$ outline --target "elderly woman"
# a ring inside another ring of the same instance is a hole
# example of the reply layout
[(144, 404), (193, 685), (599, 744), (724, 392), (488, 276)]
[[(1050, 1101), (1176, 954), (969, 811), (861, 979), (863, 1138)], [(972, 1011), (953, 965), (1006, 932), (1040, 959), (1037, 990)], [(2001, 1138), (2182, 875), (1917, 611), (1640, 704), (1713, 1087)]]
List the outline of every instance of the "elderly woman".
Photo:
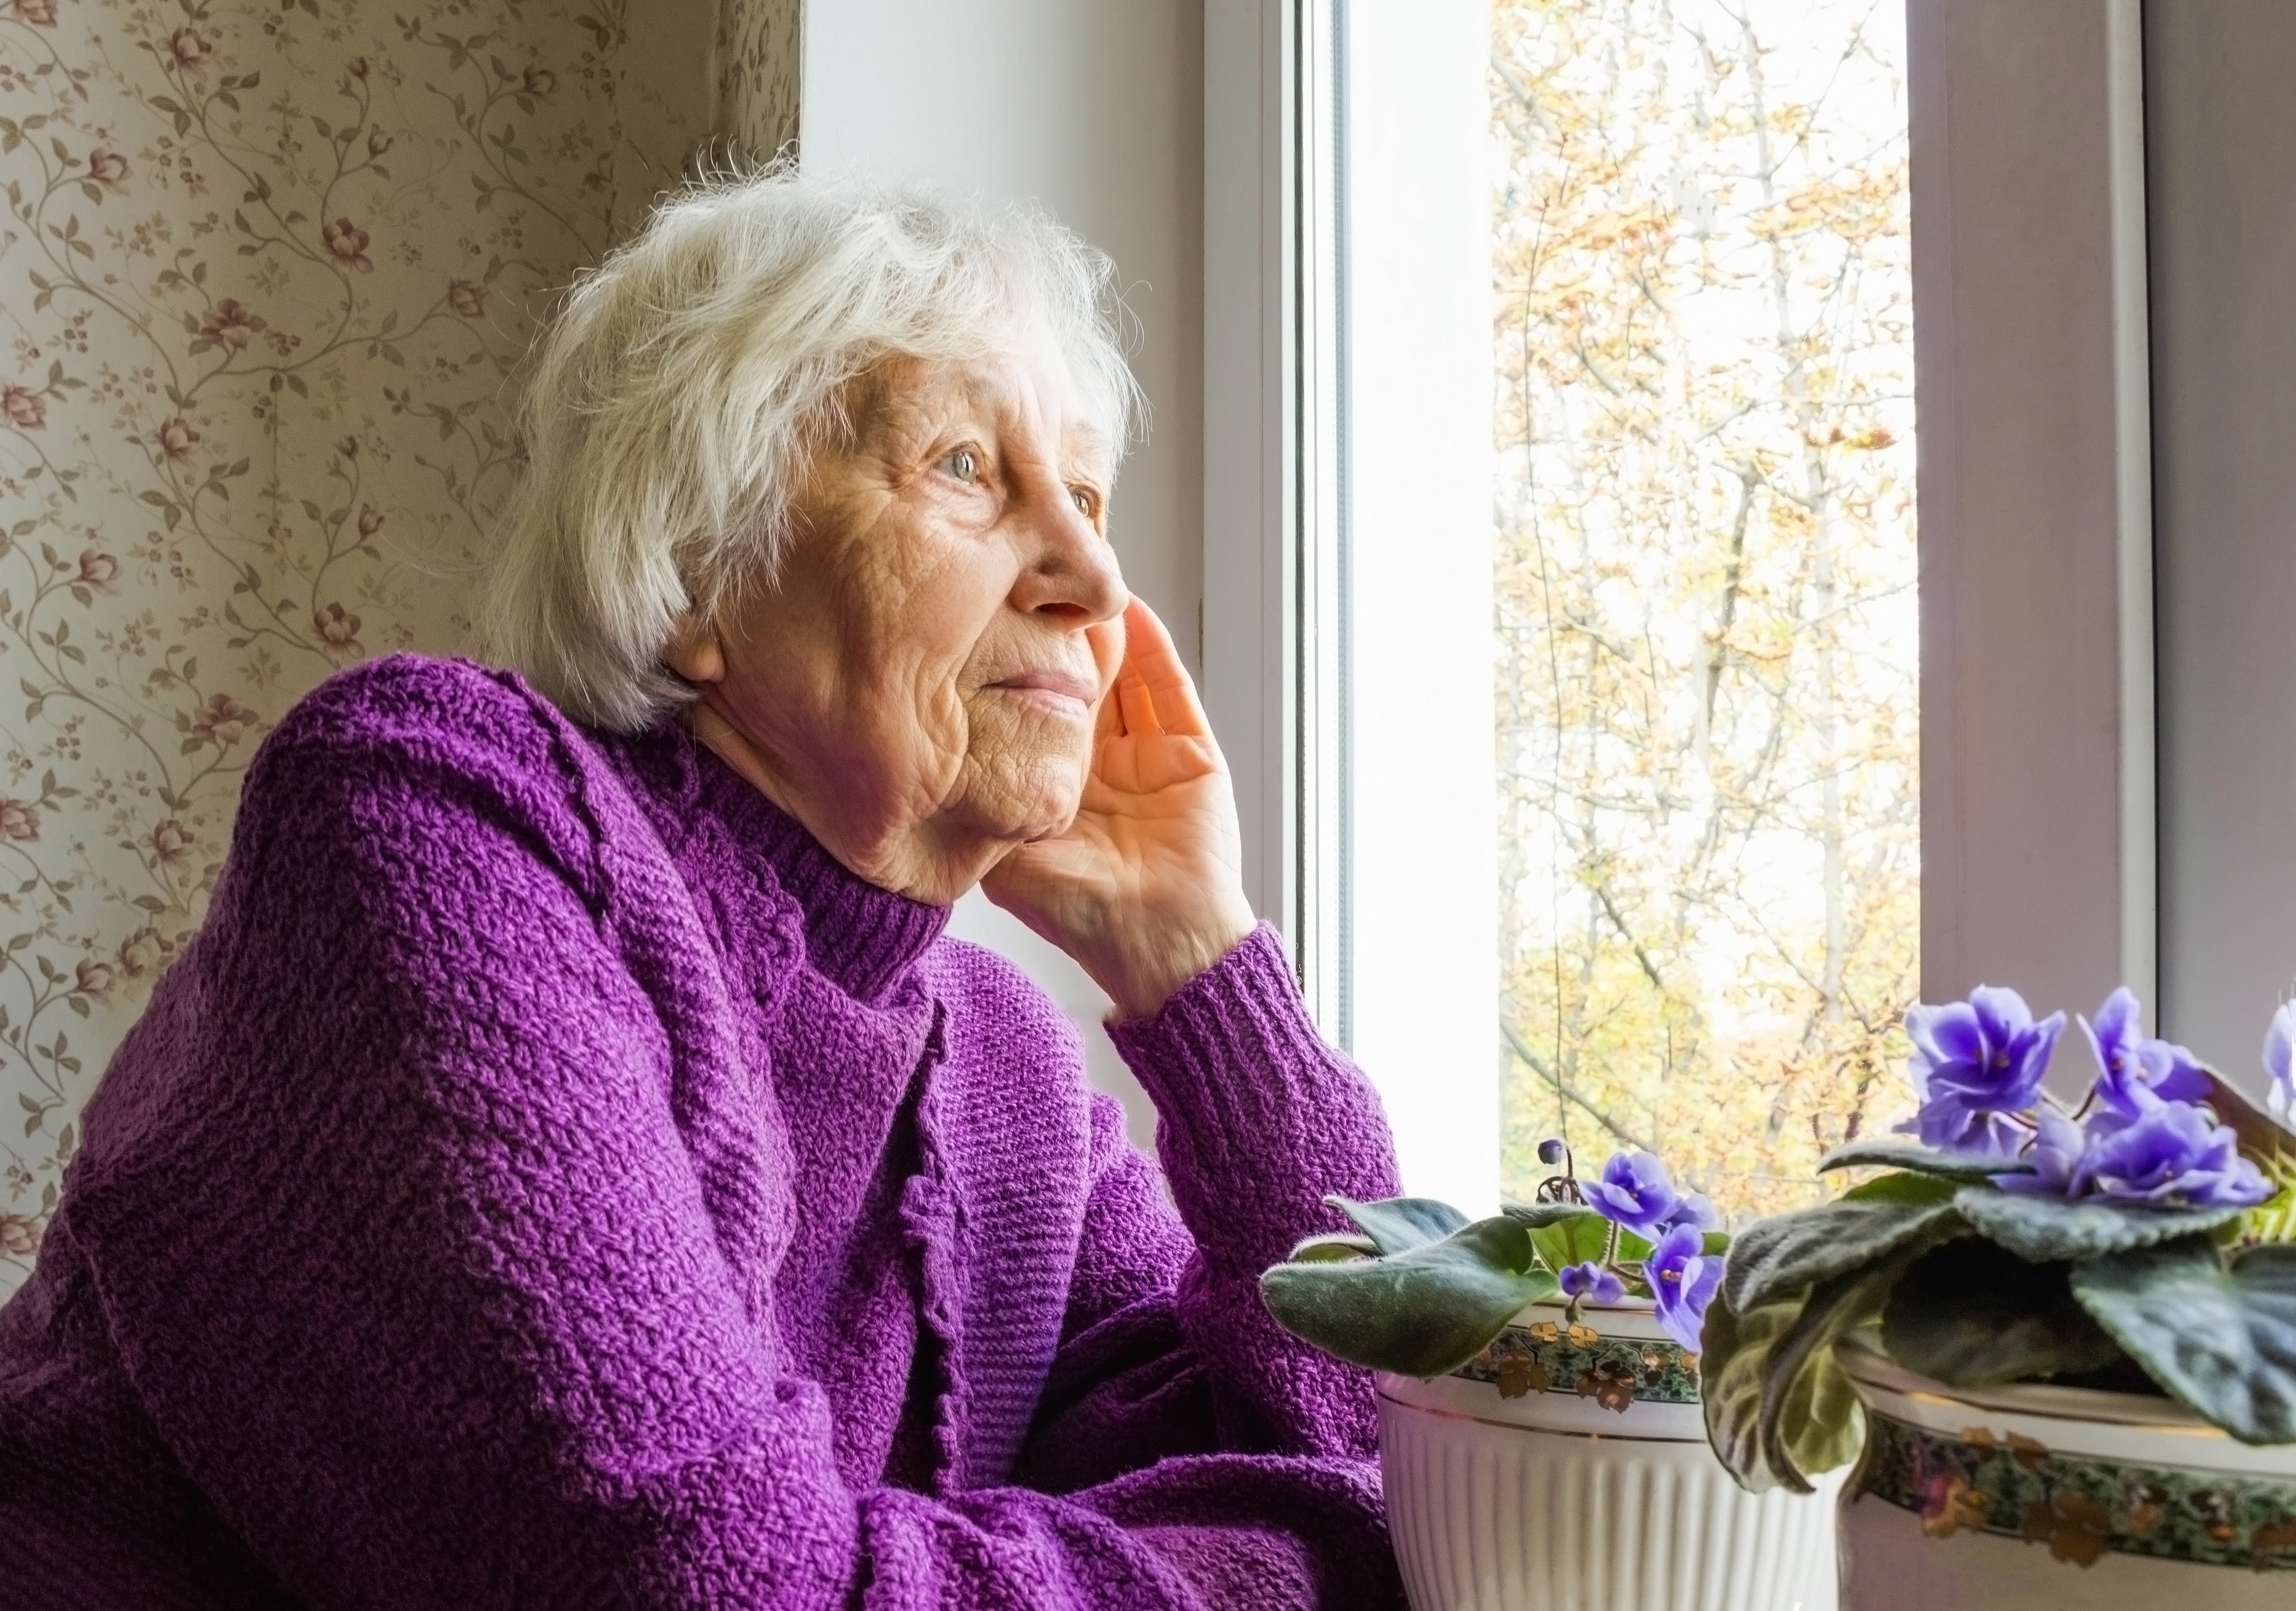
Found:
[[(687, 194), (577, 288), (541, 347), (526, 410), (531, 463), (490, 579), (481, 626), (502, 668), (397, 656), (335, 677), (283, 719), (253, 763), (209, 916), (106, 1073), (35, 1278), (0, 1316), (0, 1603), (9, 1607), (1387, 1607), (1401, 1602), (1376, 1487), (1370, 1385), (1277, 1330), (1258, 1301), (1258, 1272), (1331, 1218), (1322, 1194), (1390, 1195), (1393, 1156), (1374, 1093), (1310, 1026), (1277, 941), (1245, 905), (1228, 777), (1170, 637), (1122, 583), (1104, 529), (1134, 395), (1113, 335), (1106, 262), (1040, 218), (986, 218), (782, 174)], [(943, 934), (950, 902), (976, 884), (1078, 960), (1117, 1004), (1111, 1036), (1159, 1108), (1161, 1169), (1128, 1144), (1118, 1106), (1086, 1088), (1074, 1031), (1012, 966)]]

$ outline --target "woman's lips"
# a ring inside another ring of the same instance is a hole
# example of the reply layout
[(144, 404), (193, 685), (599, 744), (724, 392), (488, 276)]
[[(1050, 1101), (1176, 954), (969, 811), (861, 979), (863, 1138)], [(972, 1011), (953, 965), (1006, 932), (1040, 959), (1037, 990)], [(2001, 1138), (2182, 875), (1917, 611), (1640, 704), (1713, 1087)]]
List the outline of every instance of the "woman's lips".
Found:
[(1058, 670), (1041, 670), (1020, 673), (988, 685), (990, 688), (1013, 695), (1053, 715), (1073, 719), (1088, 718), (1100, 692), (1096, 679)]

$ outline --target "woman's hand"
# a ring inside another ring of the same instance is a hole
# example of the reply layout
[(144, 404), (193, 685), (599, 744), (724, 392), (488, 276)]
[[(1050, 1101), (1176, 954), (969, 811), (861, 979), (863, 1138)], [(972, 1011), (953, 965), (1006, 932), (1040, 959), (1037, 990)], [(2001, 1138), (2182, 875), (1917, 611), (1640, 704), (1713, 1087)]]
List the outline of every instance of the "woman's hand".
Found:
[(1012, 851), (981, 882), (988, 897), (1076, 960), (1128, 1018), (1151, 1015), (1179, 988), (1226, 955), (1256, 925), (1242, 885), (1241, 840), (1230, 777), (1188, 676), (1163, 625), (1136, 596), (1126, 611), (1127, 655), (1099, 713), (1093, 768), (1077, 816), (1065, 833)]

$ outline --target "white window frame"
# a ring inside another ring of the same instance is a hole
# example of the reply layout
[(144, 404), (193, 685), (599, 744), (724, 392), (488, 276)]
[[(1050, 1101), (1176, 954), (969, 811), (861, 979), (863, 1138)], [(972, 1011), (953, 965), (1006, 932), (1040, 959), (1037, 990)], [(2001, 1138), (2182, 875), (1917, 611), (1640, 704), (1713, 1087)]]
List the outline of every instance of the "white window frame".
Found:
[(2161, 1007), (2171, 1033), (2236, 1077), (2260, 1081), (2259, 1038), (2274, 1003), (2291, 991), (2296, 951), (2296, 751), (2289, 742), (2296, 666), (2285, 645), (2296, 570), (2288, 513), (2296, 505), (2296, 405), (2286, 379), (2296, 367), (2296, 307), (2285, 290), (2296, 249), (2296, 203), (2284, 177), (2296, 149), (2296, 113), (2284, 93), (2288, 65), (2296, 56), (2296, 8), (2155, 0), (2144, 8), (2148, 186), (2154, 538), (2158, 589)]
[(1259, 913), (1284, 931), (1298, 962), (1303, 907), (1299, 763), (1299, 373), (1297, 323), (1300, 293), (1297, 0), (1213, 0), (1205, 9), (1203, 698), (1233, 771), (1244, 843), (1246, 890)]
[[(1358, 1056), (1384, 1097), (1407, 1188), (1473, 1208), (1497, 1200), (1499, 1096), (1489, 447), (1488, 243), (1482, 185), (1487, 119), (1480, 111), (1489, 24), (1480, 0), (1261, 0), (1206, 8), (1205, 692), (1215, 725), (1237, 767), (1250, 893), (1286, 933), (1311, 1004), (1327, 1034)], [(1343, 266), (1342, 198), (1398, 249), (1353, 274)], [(1350, 436), (1378, 449), (1350, 456)], [(1342, 361), (1362, 371), (1341, 384)]]
[(1960, 995), (1980, 982), (2013, 984), (2039, 1007), (2087, 1009), (2124, 981), (2149, 1001), (2159, 973), (2152, 511), (2142, 32), (2139, 0), (2062, 0), (2048, 5), (2002, 5), (1988, 0), (1907, 0), (1923, 648), (1923, 994), (1931, 1001)]

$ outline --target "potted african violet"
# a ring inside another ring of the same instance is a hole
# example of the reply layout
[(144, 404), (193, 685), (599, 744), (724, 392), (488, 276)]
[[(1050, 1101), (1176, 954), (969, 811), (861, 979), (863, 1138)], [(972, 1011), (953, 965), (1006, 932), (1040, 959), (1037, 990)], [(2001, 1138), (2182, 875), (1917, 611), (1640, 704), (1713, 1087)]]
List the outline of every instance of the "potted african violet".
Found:
[(1580, 1179), (1562, 1143), (1548, 1141), (1539, 1155), (1559, 1172), (1540, 1184), (1534, 1202), (1474, 1222), (1444, 1204), (1412, 1197), (1367, 1204), (1331, 1198), (1357, 1230), (1309, 1239), (1261, 1278), (1267, 1305), (1284, 1327), (1335, 1356), (1374, 1369), (1379, 1398), (1382, 1464), (1393, 1541), (1416, 1611), (1816, 1611), (1834, 1603), (1830, 1498), (1741, 1492), (1707, 1448), (1701, 1407), (1701, 1322), (1724, 1275), (1728, 1244), (1703, 1196), (1678, 1192), (1651, 1154), (1617, 1155), (1595, 1179)]
[(1829, 1204), (1760, 1221), (1740, 1235), (1704, 1330), (1707, 1426), (1716, 1454), (1750, 1491), (1802, 1491), (1860, 1454), (1841, 1500), (1843, 1607), (1854, 1611), (2061, 1611), (2156, 1605), (2251, 1611), (2296, 1606), (2296, 1136), (2275, 1121), (2290, 1114), (2296, 1011), (2284, 1007), (2265, 1041), (2272, 1112), (2259, 1110), (2183, 1048), (2144, 1036), (2135, 997), (2117, 990), (2085, 1031), (2100, 1070), (2084, 1101), (2063, 1107), (2041, 1089), (2065, 1016), (2038, 1022), (2013, 990), (1981, 988), (1964, 1002), (1914, 1008), (1907, 1016), (1919, 1110), (1906, 1142), (1837, 1148), (1824, 1166), (1882, 1169)]

